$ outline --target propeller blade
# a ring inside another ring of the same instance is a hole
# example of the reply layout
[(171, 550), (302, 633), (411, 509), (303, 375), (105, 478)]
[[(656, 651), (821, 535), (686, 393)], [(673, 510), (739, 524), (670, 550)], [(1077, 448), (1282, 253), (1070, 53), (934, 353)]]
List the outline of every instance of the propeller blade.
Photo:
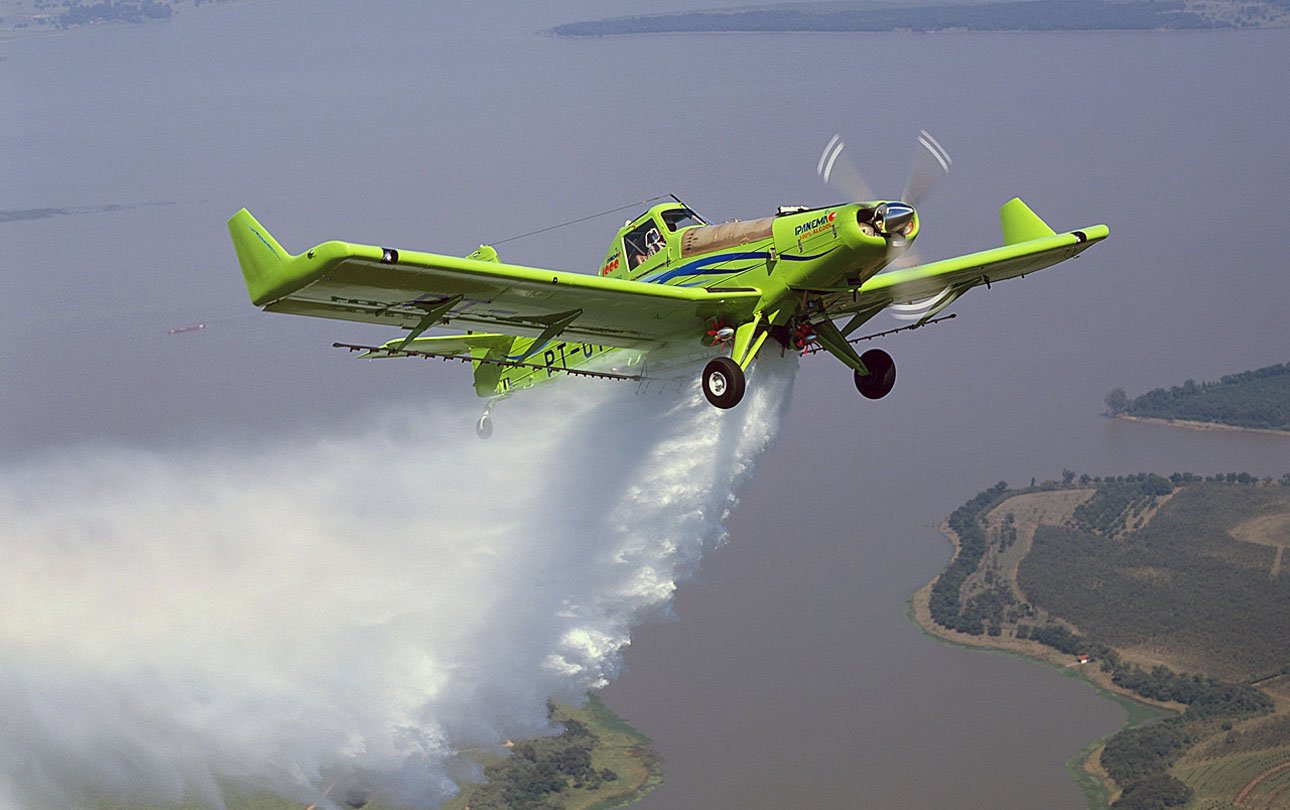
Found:
[(926, 130), (920, 130), (918, 141), (920, 147), (917, 151), (913, 160), (909, 177), (901, 200), (917, 207), (931, 191), (937, 182), (950, 171), (952, 160), (947, 150)]
[(844, 195), (846, 199), (853, 201), (861, 201), (869, 199), (869, 190), (859, 170), (845, 151), (845, 143), (839, 134), (835, 134), (826, 145), (817, 163), (817, 174), (830, 186)]
[(889, 308), (894, 311), (890, 314), (895, 319), (905, 321), (915, 321), (922, 318), (943, 301), (951, 294), (951, 287), (946, 287), (938, 294), (929, 298), (907, 304), (891, 304)]

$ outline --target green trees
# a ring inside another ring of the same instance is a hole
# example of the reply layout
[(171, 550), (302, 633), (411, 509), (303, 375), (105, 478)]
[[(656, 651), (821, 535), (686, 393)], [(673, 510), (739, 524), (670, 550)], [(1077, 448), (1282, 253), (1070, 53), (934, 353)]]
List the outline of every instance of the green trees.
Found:
[(596, 789), (605, 781), (614, 781), (619, 777), (610, 769), (597, 770), (592, 767), (591, 752), (598, 738), (581, 723), (571, 719), (564, 721), (565, 731), (558, 736), (537, 738), (517, 744), (509, 756), (484, 768), (488, 783), (475, 789), (470, 805), (473, 810), (547, 810), (560, 806), (553, 800), (569, 786)]
[(1108, 415), (1115, 416), (1130, 410), (1131, 402), (1123, 388), (1116, 388), (1109, 391), (1105, 398)]
[(983, 613), (990, 611), (990, 606), (979, 602), (974, 610), (967, 610), (961, 603), (961, 593), (964, 582), (978, 568), (987, 548), (987, 538), (978, 518), (1007, 490), (1007, 484), (1001, 481), (993, 487), (983, 491), (951, 514), (948, 523), (959, 539), (959, 549), (951, 563), (937, 580), (931, 591), (929, 607), (933, 620), (947, 628), (975, 635), (983, 635), (986, 631)]
[(1191, 798), (1194, 792), (1189, 787), (1168, 773), (1158, 773), (1132, 784), (1112, 806), (1118, 810), (1161, 810), (1165, 808), (1184, 806)]
[(1252, 428), (1290, 430), (1290, 363), (1270, 366), (1223, 377), (1217, 382), (1197, 382), (1188, 379), (1182, 386), (1156, 389), (1129, 401), (1122, 389), (1113, 389), (1106, 397), (1107, 410), (1112, 416), (1124, 413), (1145, 417), (1212, 422)]

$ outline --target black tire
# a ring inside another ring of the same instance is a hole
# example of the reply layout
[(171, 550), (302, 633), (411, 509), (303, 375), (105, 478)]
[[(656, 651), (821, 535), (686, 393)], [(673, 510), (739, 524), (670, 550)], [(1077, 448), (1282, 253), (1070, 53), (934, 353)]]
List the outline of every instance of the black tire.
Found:
[(888, 395), (894, 386), (896, 378), (895, 363), (889, 354), (879, 349), (872, 349), (861, 354), (861, 360), (870, 373), (867, 377), (856, 371), (854, 375), (855, 386), (862, 396), (872, 400), (880, 399)]
[(708, 401), (717, 408), (726, 409), (735, 407), (741, 400), (745, 392), (746, 380), (743, 371), (738, 364), (728, 357), (716, 357), (706, 365), (701, 378), (701, 385)]
[(493, 432), (493, 424), (490, 414), (483, 414), (477, 422), (476, 427), (477, 436), (481, 439), (486, 439), (490, 438)]

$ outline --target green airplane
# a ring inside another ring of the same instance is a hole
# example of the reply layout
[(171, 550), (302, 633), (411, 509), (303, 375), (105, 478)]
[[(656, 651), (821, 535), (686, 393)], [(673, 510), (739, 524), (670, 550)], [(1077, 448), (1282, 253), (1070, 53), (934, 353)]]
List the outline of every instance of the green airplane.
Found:
[[(492, 405), (514, 392), (565, 374), (637, 381), (673, 379), (707, 359), (699, 380), (707, 400), (720, 409), (734, 408), (745, 394), (745, 371), (767, 344), (798, 352), (826, 351), (852, 370), (858, 392), (869, 400), (885, 397), (895, 384), (895, 363), (881, 348), (858, 353), (853, 333), (887, 308), (916, 328), (929, 323), (970, 289), (1032, 273), (1071, 258), (1109, 235), (1105, 224), (1058, 234), (1018, 198), (1001, 206), (1002, 247), (881, 273), (917, 239), (921, 220), (908, 192), (903, 200), (871, 200), (818, 208), (783, 207), (770, 217), (710, 225), (677, 199), (655, 205), (618, 230), (597, 274), (549, 270), (502, 263), (495, 249), (485, 244), (465, 258), (330, 240), (293, 256), (244, 208), (227, 223), (253, 304), (267, 311), (389, 325), (407, 333), (380, 346), (333, 344), (368, 357), (419, 357), (453, 359), (473, 364), (476, 393), (491, 400), (476, 428), (482, 437), (492, 433)], [(459, 334), (424, 336), (428, 329), (453, 326)]]

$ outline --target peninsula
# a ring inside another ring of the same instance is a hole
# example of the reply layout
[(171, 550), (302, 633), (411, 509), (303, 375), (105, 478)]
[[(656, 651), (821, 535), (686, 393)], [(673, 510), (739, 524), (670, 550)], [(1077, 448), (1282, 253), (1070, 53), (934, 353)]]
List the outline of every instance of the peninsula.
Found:
[(1156, 389), (1131, 400), (1121, 387), (1108, 392), (1105, 400), (1109, 415), (1120, 418), (1169, 424), (1196, 429), (1232, 428), (1270, 432), (1290, 436), (1290, 362), (1225, 376), (1216, 382), (1185, 381), (1181, 386)]
[(1134, 726), (1141, 713), (1114, 735), (1089, 747), (1077, 768), (1092, 807), (1155, 808), (1178, 806), (1194, 799), (1197, 806), (1271, 806), (1290, 795), (1290, 610), (1290, 572), (1283, 557), (1290, 540), (1290, 473), (1275, 481), (1244, 474), (1092, 477), (1065, 470), (1062, 481), (1015, 490), (1000, 482), (957, 509), (942, 527), (957, 551), (944, 572), (913, 596), (910, 615), (927, 632), (955, 643), (1006, 650), (1064, 669), (1105, 690), (1167, 714), (1164, 720)]
[[(661, 760), (653, 751), (651, 741), (608, 709), (593, 692), (583, 706), (576, 708), (548, 703), (549, 718), (563, 730), (557, 735), (505, 742), (495, 753), (464, 754), (476, 758), (487, 781), (483, 784), (461, 783), (461, 793), (445, 804), (441, 810), (609, 810), (634, 804), (662, 783)], [(317, 810), (319, 805), (308, 806), (261, 791), (246, 791), (229, 786), (222, 797), (227, 810)], [(182, 803), (145, 805), (105, 798), (94, 805), (97, 810), (204, 810), (211, 805), (195, 795)], [(357, 810), (399, 810), (407, 805), (390, 802), (378, 792), (371, 794), (327, 795), (340, 806)]]

